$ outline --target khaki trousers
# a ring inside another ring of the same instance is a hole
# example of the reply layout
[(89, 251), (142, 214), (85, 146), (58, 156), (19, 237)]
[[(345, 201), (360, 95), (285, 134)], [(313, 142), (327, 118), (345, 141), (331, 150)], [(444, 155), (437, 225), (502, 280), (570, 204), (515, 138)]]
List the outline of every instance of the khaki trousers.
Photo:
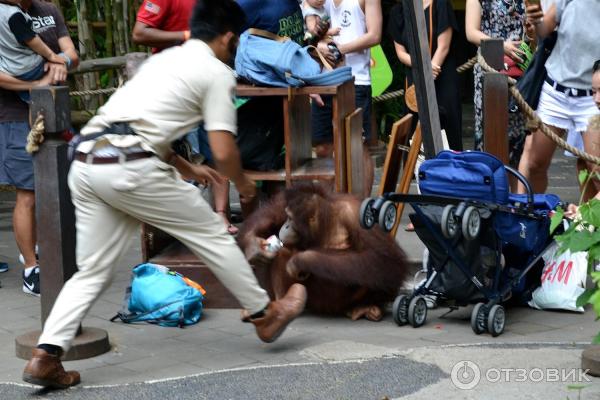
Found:
[(92, 164), (76, 161), (72, 164), (69, 176), (69, 185), (73, 202), (75, 206), (77, 235), (76, 256), (79, 270), (63, 287), (45, 324), (39, 343), (57, 345), (67, 352), (83, 318), (104, 290), (109, 286), (114, 274), (114, 267), (129, 247), (131, 238), (139, 229), (140, 221), (155, 226), (182, 242), (207, 265), (220, 281), (236, 296), (242, 307), (253, 313), (263, 310), (269, 302), (269, 296), (259, 285), (249, 265), (232, 236), (228, 234), (221, 218), (215, 214), (194, 186), (183, 181), (176, 170), (156, 157), (152, 157), (133, 161), (111, 164)]

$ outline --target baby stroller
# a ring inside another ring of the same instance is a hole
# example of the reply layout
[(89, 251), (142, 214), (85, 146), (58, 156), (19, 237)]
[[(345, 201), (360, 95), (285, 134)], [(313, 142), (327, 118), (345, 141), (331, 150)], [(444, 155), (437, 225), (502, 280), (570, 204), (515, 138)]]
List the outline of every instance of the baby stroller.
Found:
[[(503, 304), (510, 298), (524, 302), (539, 282), (543, 266), (542, 255), (551, 242), (549, 231), (550, 217), (554, 209), (561, 204), (558, 196), (549, 194), (534, 195), (528, 182), (523, 176), (488, 153), (474, 151), (463, 152), (441, 151), (436, 158), (425, 161), (419, 169), (419, 187), (422, 195), (387, 193), (377, 198), (368, 198), (363, 201), (360, 211), (360, 225), (368, 229), (377, 223), (388, 232), (395, 224), (397, 202), (409, 203), (414, 210), (410, 217), (417, 234), (429, 251), (425, 280), (415, 288), (411, 295), (399, 295), (393, 305), (393, 320), (399, 325), (410, 324), (417, 328), (425, 323), (427, 315), (425, 296), (432, 295), (450, 304), (451, 308), (475, 304), (471, 316), (471, 327), (476, 334), (488, 332), (495, 337), (504, 332), (505, 314)], [(515, 176), (526, 188), (527, 195), (510, 194), (507, 172)]]

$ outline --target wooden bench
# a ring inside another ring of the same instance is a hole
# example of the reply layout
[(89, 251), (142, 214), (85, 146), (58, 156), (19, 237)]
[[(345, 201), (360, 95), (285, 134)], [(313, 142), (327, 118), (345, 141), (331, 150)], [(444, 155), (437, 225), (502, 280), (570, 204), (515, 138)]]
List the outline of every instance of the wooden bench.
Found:
[[(349, 175), (347, 171), (352, 170), (352, 193), (362, 191), (362, 132), (362, 115), (354, 106), (354, 83), (350, 81), (336, 86), (308, 87), (293, 89), (259, 87), (241, 84), (237, 86), (237, 96), (242, 97), (275, 96), (280, 97), (283, 103), (284, 121), (285, 167), (276, 171), (245, 171), (253, 180), (282, 182), (289, 187), (296, 181), (305, 180), (321, 180), (334, 183), (336, 191), (345, 192), (349, 191)], [(207, 294), (204, 305), (209, 308), (240, 308), (239, 304), (232, 294), (223, 286), (206, 266), (182, 244), (163, 232), (145, 224), (142, 228), (142, 254), (144, 261), (164, 265), (198, 282), (206, 288)], [(333, 124), (334, 158), (317, 159), (312, 157), (312, 139), (310, 121), (310, 94), (331, 95), (333, 102)], [(257, 275), (260, 285), (267, 289), (270, 287), (268, 274)]]

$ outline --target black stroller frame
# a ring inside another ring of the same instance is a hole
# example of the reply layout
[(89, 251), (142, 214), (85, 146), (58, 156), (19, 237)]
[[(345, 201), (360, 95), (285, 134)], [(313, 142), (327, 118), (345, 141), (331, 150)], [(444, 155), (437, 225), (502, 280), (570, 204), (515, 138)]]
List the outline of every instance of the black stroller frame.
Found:
[[(395, 300), (392, 308), (394, 321), (400, 326), (409, 324), (416, 328), (424, 324), (427, 317), (427, 304), (424, 296), (433, 295), (446, 300), (456, 300), (430, 288), (437, 276), (446, 266), (451, 259), (461, 272), (475, 287), (483, 297), (474, 307), (471, 316), (471, 326), (476, 335), (488, 331), (494, 338), (503, 332), (505, 325), (505, 309), (500, 303), (509, 299), (514, 288), (541, 259), (550, 243), (546, 243), (544, 247), (516, 276), (512, 276), (501, 285), (503, 246), (501, 238), (495, 235), (494, 246), (496, 262), (491, 286), (484, 283), (457, 252), (457, 247), (462, 239), (473, 240), (479, 235), (482, 223), (481, 218), (490, 220), (494, 212), (505, 212), (540, 220), (546, 217), (534, 212), (534, 196), (529, 182), (519, 173), (511, 167), (504, 168), (522, 182), (527, 191), (527, 202), (510, 207), (505, 205), (478, 200), (446, 196), (387, 193), (377, 198), (368, 198), (363, 201), (360, 212), (360, 225), (368, 229), (375, 225), (375, 221), (386, 231), (391, 231), (396, 219), (396, 208), (394, 203), (409, 203), (422, 223), (438, 245), (442, 247), (445, 253), (444, 262), (433, 267), (427, 266), (427, 276), (425, 282), (416, 287), (410, 295), (400, 294)], [(445, 206), (439, 226), (428, 217), (421, 208), (425, 205)], [(456, 309), (459, 305), (466, 306), (473, 301), (457, 301), (450, 309)]]

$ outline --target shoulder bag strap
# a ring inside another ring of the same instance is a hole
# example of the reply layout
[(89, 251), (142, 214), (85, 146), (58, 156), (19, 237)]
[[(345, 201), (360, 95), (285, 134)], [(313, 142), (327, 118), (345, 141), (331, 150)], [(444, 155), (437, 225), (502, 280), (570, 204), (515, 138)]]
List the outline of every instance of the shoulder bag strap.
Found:
[(279, 42), (284, 42), (290, 40), (290, 38), (277, 35), (271, 32), (262, 29), (254, 28), (249, 28), (248, 30), (249, 34), (261, 37)]

